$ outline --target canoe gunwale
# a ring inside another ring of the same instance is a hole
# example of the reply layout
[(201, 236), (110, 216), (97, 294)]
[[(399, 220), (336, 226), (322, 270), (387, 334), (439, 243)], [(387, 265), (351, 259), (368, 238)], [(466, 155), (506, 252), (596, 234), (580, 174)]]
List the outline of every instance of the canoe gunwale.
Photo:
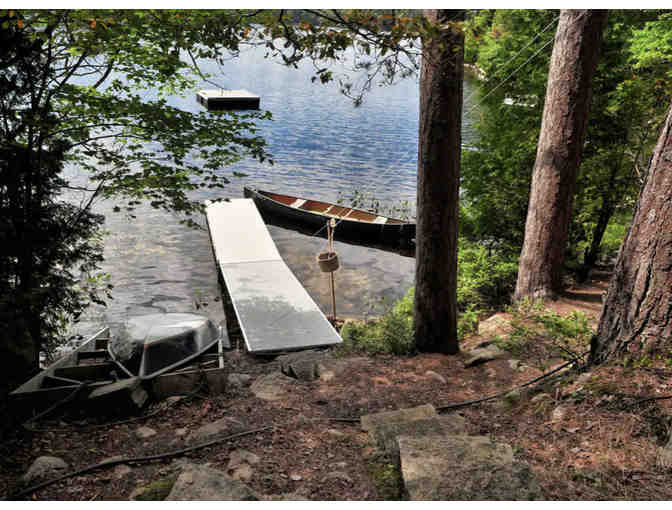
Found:
[[(322, 229), (328, 219), (333, 218), (338, 220), (339, 231), (343, 234), (389, 242), (395, 240), (400, 241), (409, 240), (415, 237), (415, 223), (383, 216), (388, 220), (394, 220), (396, 223), (376, 223), (372, 221), (364, 221), (351, 217), (347, 214), (343, 216), (335, 216), (289, 206), (268, 196), (267, 193), (308, 201), (309, 199), (260, 190), (244, 186), (244, 196), (254, 199), (260, 209), (268, 213), (287, 217), (292, 220), (310, 224), (317, 229)], [(381, 217), (369, 212), (351, 208), (345, 208), (350, 211), (359, 211), (377, 218)], [(311, 201), (332, 205), (327, 202)]]

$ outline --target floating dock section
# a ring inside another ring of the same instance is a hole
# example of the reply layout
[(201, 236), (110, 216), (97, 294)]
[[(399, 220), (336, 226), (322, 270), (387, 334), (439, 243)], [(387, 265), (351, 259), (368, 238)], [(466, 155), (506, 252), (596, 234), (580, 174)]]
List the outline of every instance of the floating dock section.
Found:
[(209, 110), (234, 110), (259, 109), (260, 105), (260, 97), (246, 90), (199, 90), (196, 95), (197, 102), (204, 106)]
[(206, 217), (215, 259), (228, 290), (248, 350), (253, 353), (265, 353), (306, 349), (337, 344), (343, 341), (281, 257), (252, 199), (233, 199), (228, 201), (206, 203)]

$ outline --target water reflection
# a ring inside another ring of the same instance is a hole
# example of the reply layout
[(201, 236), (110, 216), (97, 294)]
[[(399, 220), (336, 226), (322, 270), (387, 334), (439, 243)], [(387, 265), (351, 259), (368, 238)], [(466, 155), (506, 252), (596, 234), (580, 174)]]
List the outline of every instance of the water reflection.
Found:
[[(261, 108), (272, 112), (274, 121), (264, 121), (259, 127), (276, 162), (273, 166), (245, 160), (220, 171), (229, 178), (234, 170), (248, 175), (243, 178), (233, 178), (223, 195), (241, 198), (243, 185), (333, 202), (337, 200), (339, 192), (348, 193), (356, 190), (373, 195), (384, 204), (391, 205), (406, 200), (415, 204), (418, 118), (418, 80), (408, 79), (392, 87), (374, 87), (359, 108), (339, 93), (336, 85), (311, 84), (312, 68), (306, 63), (296, 70), (263, 59), (263, 49), (243, 53), (242, 59), (227, 61), (223, 86), (236, 89), (243, 88), (261, 96)], [(222, 305), (215, 300), (219, 293), (214, 262), (207, 232), (194, 230), (181, 225), (176, 216), (142, 205), (136, 212), (137, 219), (132, 221), (112, 212), (113, 203), (100, 202), (95, 208), (106, 215), (106, 228), (110, 233), (106, 240), (104, 270), (112, 274), (114, 298), (106, 308), (95, 307), (90, 310), (80, 332), (103, 322), (120, 322), (131, 316), (159, 311), (204, 311), (216, 321), (223, 319)], [(414, 259), (395, 253), (339, 242), (337, 232), (335, 241), (342, 267), (335, 273), (337, 309), (339, 316), (361, 316), (382, 311), (381, 301), (392, 302), (403, 295), (412, 284), (414, 276)], [(326, 240), (270, 224), (269, 230), (282, 257), (324, 312), (332, 312), (328, 275), (320, 272), (315, 261), (315, 255), (326, 248)], [(191, 94), (187, 97), (171, 97), (169, 104), (193, 112), (201, 108)], [(469, 106), (465, 105), (463, 140), (468, 145), (473, 138)], [(216, 73), (220, 70), (214, 62), (201, 62), (204, 71)], [(198, 199), (217, 198), (216, 192), (199, 190)], [(468, 81), (465, 85), (465, 98), (472, 92)], [(197, 88), (213, 88), (204, 83)]]

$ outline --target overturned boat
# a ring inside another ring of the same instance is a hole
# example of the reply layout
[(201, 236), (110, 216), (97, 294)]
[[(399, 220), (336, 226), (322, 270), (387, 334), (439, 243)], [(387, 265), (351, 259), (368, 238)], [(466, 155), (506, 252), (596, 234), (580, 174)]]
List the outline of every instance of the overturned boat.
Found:
[(211, 391), (223, 390), (226, 375), (223, 362), (223, 350), (232, 348), (225, 328), (216, 324), (205, 316), (188, 313), (165, 313), (134, 317), (127, 322), (118, 334), (113, 334), (108, 326), (103, 328), (81, 344), (73, 351), (65, 354), (45, 369), (12, 392), (9, 397), (17, 410), (32, 411), (75, 396), (80, 400), (95, 400), (112, 393), (126, 393), (137, 401), (133, 395), (141, 384), (157, 398), (183, 394), (196, 385), (201, 384), (204, 376)]
[(152, 314), (131, 318), (120, 333), (108, 343), (108, 350), (111, 358), (128, 376), (143, 379), (151, 379), (161, 374), (177, 368), (199, 356), (215, 345), (223, 335), (221, 326), (217, 326), (205, 316), (187, 313), (171, 313), (169, 314)]

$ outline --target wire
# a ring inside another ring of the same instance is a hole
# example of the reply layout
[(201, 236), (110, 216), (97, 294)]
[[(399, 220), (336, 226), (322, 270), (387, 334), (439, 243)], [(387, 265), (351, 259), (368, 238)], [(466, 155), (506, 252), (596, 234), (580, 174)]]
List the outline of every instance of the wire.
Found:
[[(511, 73), (501, 82), (494, 88), (489, 92), (478, 102), (469, 110), (469, 112), (473, 111), (477, 107), (483, 106), (481, 102), (503, 85), (521, 69), (525, 65), (535, 57), (552, 42), (555, 40), (555, 36), (548, 41), (528, 59)], [(584, 10), (571, 24), (578, 22), (589, 10)], [(468, 97), (470, 98), (476, 93), (474, 92)]]
[[(559, 20), (560, 16), (559, 15), (551, 21), (544, 29), (537, 33), (535, 37), (526, 45), (520, 50), (511, 58), (500, 67), (499, 71), (505, 68), (513, 61), (526, 49), (530, 46), (545, 32), (555, 23)], [(477, 92), (476, 90), (465, 99), (465, 103), (468, 103), (471, 99)]]

